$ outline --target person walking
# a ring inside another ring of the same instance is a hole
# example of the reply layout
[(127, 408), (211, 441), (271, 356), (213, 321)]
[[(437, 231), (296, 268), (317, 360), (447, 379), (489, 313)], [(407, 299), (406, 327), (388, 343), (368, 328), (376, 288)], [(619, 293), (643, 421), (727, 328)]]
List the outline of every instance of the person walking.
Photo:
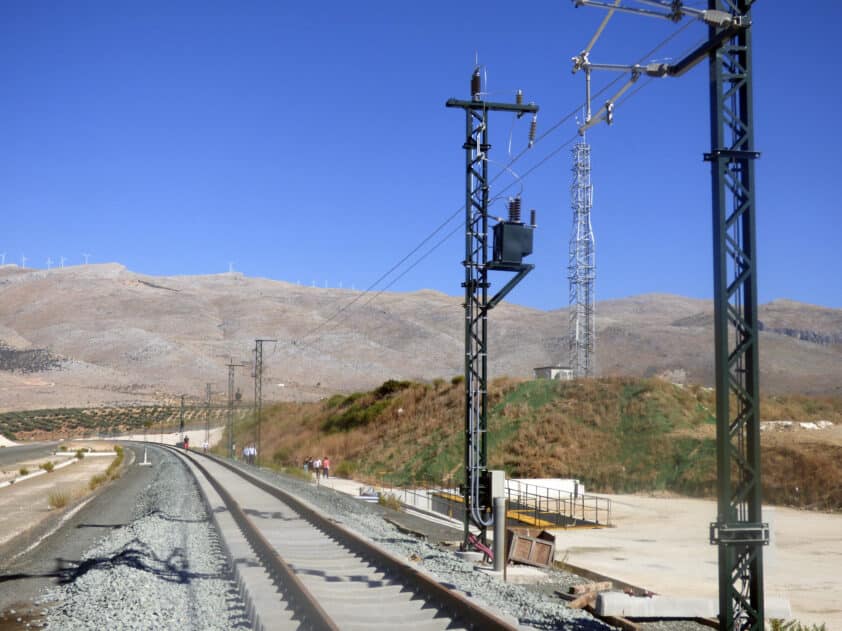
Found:
[(324, 474), (325, 479), (329, 478), (330, 462), (329, 457), (325, 456), (322, 461), (323, 474)]
[(320, 459), (316, 458), (313, 462), (313, 467), (315, 474), (317, 483), (320, 481), (322, 463)]

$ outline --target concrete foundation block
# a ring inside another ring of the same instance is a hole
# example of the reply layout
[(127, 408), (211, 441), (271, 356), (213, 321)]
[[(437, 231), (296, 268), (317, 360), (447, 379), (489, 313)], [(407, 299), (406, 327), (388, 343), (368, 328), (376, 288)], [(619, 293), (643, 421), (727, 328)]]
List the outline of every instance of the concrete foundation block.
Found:
[(716, 617), (718, 613), (718, 603), (715, 599), (695, 598), (676, 598), (663, 596), (641, 597), (632, 596), (619, 592), (607, 592), (598, 594), (595, 609), (599, 615), (618, 616), (632, 618), (687, 618), (698, 617), (709, 618)]
[[(603, 592), (598, 595), (595, 606), (596, 614), (610, 616), (618, 616), (630, 618), (717, 618), (719, 613), (717, 599), (695, 598), (677, 598), (665, 596), (637, 597), (618, 592)], [(767, 598), (765, 600), (765, 615), (767, 619), (778, 618), (786, 620), (792, 617), (789, 600), (784, 598)]]

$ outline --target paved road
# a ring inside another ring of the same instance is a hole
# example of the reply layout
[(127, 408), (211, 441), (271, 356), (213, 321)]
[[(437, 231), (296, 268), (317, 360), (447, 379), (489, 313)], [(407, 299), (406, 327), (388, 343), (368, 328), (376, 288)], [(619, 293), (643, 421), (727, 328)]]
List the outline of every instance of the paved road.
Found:
[(20, 462), (41, 457), (45, 457), (54, 453), (60, 443), (59, 441), (44, 441), (4, 447), (0, 451), (0, 467), (14, 464)]
[[(76, 567), (84, 552), (106, 533), (131, 521), (137, 494), (153, 479), (154, 467), (141, 467), (131, 464), (120, 478), (108, 486), (77, 513), (67, 521), (63, 528), (45, 540), (34, 550), (9, 565), (4, 561), (0, 561), (0, 612), (7, 612), (10, 608), (25, 612), (42, 589), (68, 577), (68, 568)], [(157, 449), (149, 449), (149, 460), (156, 464), (161, 457)], [(142, 460), (143, 448), (133, 447), (136, 462)], [(4, 628), (0, 619), (0, 629)]]

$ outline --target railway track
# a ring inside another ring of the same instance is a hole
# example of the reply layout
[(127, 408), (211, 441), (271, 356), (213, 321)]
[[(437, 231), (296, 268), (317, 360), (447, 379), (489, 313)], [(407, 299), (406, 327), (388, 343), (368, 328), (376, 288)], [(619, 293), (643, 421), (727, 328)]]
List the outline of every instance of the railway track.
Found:
[(368, 631), (380, 629), (409, 628), (425, 631), (453, 629), (513, 630), (517, 627), (325, 516), (307, 503), (229, 463), (210, 457), (174, 450), (185, 460), (197, 479), (230, 552), (230, 562), (235, 572), (252, 624), (259, 629), (334, 629)]

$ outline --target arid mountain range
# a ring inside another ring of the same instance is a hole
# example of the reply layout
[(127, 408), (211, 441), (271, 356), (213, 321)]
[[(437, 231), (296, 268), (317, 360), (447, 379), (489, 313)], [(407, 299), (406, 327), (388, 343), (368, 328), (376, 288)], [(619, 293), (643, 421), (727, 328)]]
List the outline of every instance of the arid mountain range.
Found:
[[(134, 273), (117, 264), (101, 264), (32, 271), (12, 265), (0, 266), (0, 410), (169, 401), (184, 393), (194, 402), (204, 399), (205, 383), (211, 383), (217, 403), (226, 397), (229, 358), (249, 366), (236, 369), (236, 382), (246, 402), (252, 398), (251, 363), (255, 337), (278, 339), (264, 345), (264, 398), (310, 400), (341, 392), (372, 387), (386, 380), (449, 378), (463, 372), (464, 320), (460, 298), (428, 290), (406, 293), (363, 294), (353, 290), (313, 288), (232, 273), (203, 276), (152, 277)], [(711, 385), (713, 376), (712, 303), (673, 295), (651, 294), (596, 304), (598, 374), (663, 377)], [(761, 388), (768, 392), (842, 395), (842, 310), (778, 300), (761, 306)], [(505, 303), (491, 312), (489, 365), (492, 376), (530, 377), (534, 367), (566, 363), (567, 310), (542, 311)]]

